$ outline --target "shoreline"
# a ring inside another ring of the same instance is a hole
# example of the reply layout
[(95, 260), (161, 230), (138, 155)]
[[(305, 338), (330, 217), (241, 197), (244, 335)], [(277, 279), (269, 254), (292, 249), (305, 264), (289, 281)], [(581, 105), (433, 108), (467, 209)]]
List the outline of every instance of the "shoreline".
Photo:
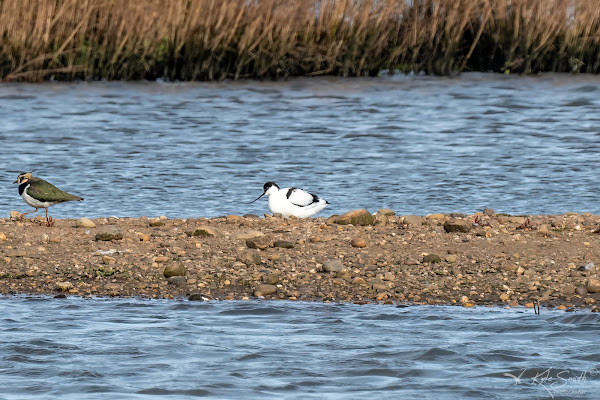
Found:
[(127, 218), (69, 219), (55, 220), (53, 226), (47, 227), (42, 218), (20, 219), (18, 213), (11, 213), (13, 218), (0, 219), (0, 293), (59, 296), (139, 298), (241, 300), (261, 299), (386, 304), (528, 307), (567, 309), (584, 308), (599, 312), (600, 290), (598, 247), (600, 240), (600, 215), (569, 213), (562, 215), (513, 216), (496, 214), (491, 210), (470, 215), (452, 213), (423, 216), (397, 216), (390, 210), (381, 210), (372, 216), (365, 210), (355, 210), (340, 216), (286, 220), (268, 215), (264, 217), (232, 215), (208, 219)]

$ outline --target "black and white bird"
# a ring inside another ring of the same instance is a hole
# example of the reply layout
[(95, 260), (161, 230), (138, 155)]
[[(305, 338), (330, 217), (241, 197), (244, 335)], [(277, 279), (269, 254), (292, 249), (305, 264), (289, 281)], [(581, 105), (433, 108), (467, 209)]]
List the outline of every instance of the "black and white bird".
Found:
[(268, 204), (272, 213), (279, 213), (285, 218), (292, 216), (299, 218), (305, 218), (310, 217), (325, 208), (329, 203), (318, 196), (298, 188), (286, 188), (280, 189), (276, 183), (272, 182), (266, 182), (263, 187), (264, 191), (258, 198), (251, 202), (252, 203), (256, 201), (266, 194), (269, 198)]

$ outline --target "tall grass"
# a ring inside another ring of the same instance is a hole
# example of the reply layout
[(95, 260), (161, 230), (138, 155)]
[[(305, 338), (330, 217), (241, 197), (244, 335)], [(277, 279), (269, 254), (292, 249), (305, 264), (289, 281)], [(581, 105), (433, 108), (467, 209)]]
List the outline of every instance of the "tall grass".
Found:
[(596, 0), (145, 0), (127, 1), (105, 0), (0, 0), (0, 75), (4, 80), (79, 79), (149, 79), (210, 80), (248, 78), (273, 78), (302, 75), (333, 74), (347, 76), (375, 75), (384, 70), (423, 71), (436, 74), (447, 74), (466, 70), (528, 72), (547, 71), (600, 72), (600, 2)]

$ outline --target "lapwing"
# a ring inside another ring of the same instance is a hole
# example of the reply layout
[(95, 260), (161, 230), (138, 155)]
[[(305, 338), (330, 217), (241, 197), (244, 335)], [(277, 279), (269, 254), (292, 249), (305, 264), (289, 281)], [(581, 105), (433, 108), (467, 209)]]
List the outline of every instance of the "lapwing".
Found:
[(258, 198), (251, 202), (252, 204), (266, 194), (270, 197), (268, 202), (270, 210), (274, 213), (279, 213), (285, 218), (292, 216), (300, 218), (305, 218), (310, 217), (323, 209), (330, 203), (316, 195), (301, 189), (292, 187), (280, 189), (278, 185), (274, 182), (266, 182), (263, 187), (263, 193)]
[(20, 173), (14, 183), (19, 183), (18, 189), (19, 193), (27, 204), (35, 208), (35, 210), (20, 215), (23, 216), (38, 211), (39, 208), (45, 208), (46, 212), (46, 220), (49, 226), (51, 221), (48, 216), (48, 207), (60, 203), (68, 201), (82, 201), (84, 198), (72, 195), (59, 189), (45, 180), (32, 176), (32, 173)]

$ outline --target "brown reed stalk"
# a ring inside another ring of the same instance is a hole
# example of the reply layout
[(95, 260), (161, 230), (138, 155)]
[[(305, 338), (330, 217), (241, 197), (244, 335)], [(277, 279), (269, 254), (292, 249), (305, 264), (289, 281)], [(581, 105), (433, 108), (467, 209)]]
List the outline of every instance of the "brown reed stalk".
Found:
[(424, 71), (428, 73), (443, 74), (470, 70), (516, 72), (558, 71), (600, 73), (600, 6), (597, 0), (400, 0), (140, 0), (133, 2), (106, 0), (0, 0), (0, 76), (6, 80), (39, 80), (53, 76), (57, 79), (156, 79), (203, 80), (253, 78), (278, 78), (291, 76), (332, 74), (344, 76), (376, 75), (383, 71)]

